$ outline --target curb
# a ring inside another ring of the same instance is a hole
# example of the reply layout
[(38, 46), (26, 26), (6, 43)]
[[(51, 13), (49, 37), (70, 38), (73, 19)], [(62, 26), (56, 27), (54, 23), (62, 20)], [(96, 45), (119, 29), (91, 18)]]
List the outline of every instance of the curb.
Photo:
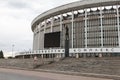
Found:
[(85, 73), (75, 72), (65, 71), (61, 71), (51, 70), (37, 69), (33, 71), (36, 71), (47, 72), (60, 74), (73, 75), (77, 76), (81, 76), (92, 77), (99, 78), (112, 79), (119, 79), (120, 80), (120, 76), (118, 75), (111, 75), (103, 74), (89, 73)]

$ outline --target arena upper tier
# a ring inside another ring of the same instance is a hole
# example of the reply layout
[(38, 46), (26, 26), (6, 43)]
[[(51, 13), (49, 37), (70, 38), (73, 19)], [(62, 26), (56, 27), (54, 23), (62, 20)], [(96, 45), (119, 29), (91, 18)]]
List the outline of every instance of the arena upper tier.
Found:
[(40, 50), (45, 49), (45, 34), (49, 33), (60, 32), (60, 46), (58, 47), (51, 47), (54, 48), (59, 48), (63, 49), (65, 45), (65, 26), (68, 26), (69, 30), (69, 46), (71, 49), (74, 48), (88, 49), (89, 48), (112, 48), (110, 49), (116, 48), (120, 48), (120, 7), (120, 0), (82, 0), (84, 1), (79, 1), (64, 5), (63, 5), (47, 11), (41, 14), (35, 18), (32, 22), (32, 27), (31, 27), (34, 34), (33, 43), (33, 50)]

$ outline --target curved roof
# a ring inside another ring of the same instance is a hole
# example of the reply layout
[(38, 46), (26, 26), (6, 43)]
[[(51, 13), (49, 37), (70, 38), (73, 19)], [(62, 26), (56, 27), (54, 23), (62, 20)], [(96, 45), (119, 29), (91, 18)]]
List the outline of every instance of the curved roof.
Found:
[(80, 9), (88, 8), (93, 7), (106, 6), (120, 4), (120, 0), (82, 0), (84, 1), (79, 1), (71, 3), (57, 7), (49, 10), (39, 15), (32, 21), (31, 26), (33, 27), (31, 27), (33, 31), (35, 25), (42, 21), (51, 17), (54, 16), (68, 12)]

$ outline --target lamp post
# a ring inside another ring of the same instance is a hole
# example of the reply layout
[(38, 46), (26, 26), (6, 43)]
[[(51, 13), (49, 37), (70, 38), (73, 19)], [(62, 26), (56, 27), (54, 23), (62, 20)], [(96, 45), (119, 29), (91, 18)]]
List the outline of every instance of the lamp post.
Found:
[(13, 43), (12, 48), (12, 58), (13, 56), (14, 46), (15, 46)]

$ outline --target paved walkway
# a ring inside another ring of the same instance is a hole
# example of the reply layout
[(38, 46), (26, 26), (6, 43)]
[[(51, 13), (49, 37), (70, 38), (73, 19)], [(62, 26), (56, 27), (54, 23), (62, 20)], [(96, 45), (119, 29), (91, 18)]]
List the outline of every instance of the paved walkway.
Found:
[(23, 80), (112, 80), (114, 79), (110, 79), (98, 78), (89, 77), (77, 76), (72, 75), (58, 74), (46, 72), (42, 72), (30, 71), (22, 70), (8, 69), (0, 68), (0, 80), (1, 80), (2, 77), (2, 80), (20, 80), (18, 79)]

